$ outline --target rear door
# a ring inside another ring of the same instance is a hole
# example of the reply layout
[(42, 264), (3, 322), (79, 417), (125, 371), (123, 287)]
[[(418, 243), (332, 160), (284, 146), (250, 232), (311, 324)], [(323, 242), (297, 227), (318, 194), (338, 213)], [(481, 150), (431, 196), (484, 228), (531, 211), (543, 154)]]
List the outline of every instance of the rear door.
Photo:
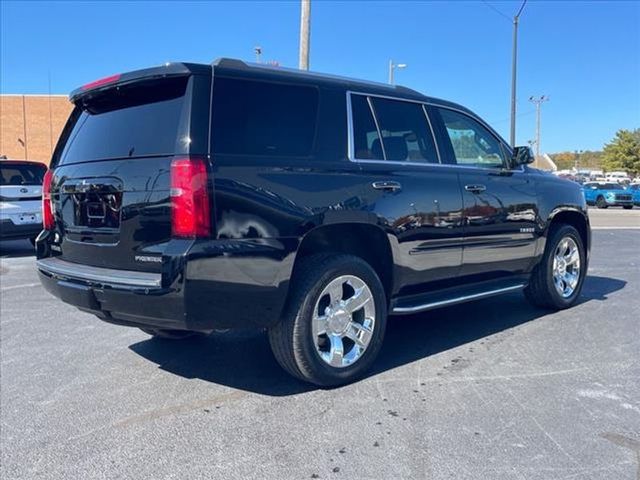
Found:
[(523, 272), (530, 266), (536, 250), (536, 239), (540, 232), (537, 223), (538, 213), (535, 185), (524, 168), (510, 169), (505, 146), (492, 131), (477, 119), (464, 112), (444, 107), (432, 107), (433, 115), (442, 133), (439, 137), (443, 140), (441, 149), (451, 163), (457, 165), (464, 202), (464, 239), (463, 262), (461, 275), (468, 281), (489, 280)]
[(463, 230), (462, 217), (462, 195), (455, 167), (441, 164), (430, 123), (422, 103), (354, 93), (349, 95), (351, 115), (350, 157), (361, 165), (365, 188), (364, 197), (369, 209), (375, 212), (383, 226), (397, 239), (396, 264), (400, 295), (418, 294), (435, 288), (441, 288), (455, 284), (461, 266)]
[(210, 96), (210, 75), (186, 75), (143, 78), (104, 89), (93, 95), (80, 96), (54, 156), (55, 172), (52, 189), (57, 231), (53, 248), (65, 260), (94, 266), (143, 271), (160, 271), (162, 254), (171, 238), (170, 195), (170, 164), (175, 156), (208, 155), (208, 104)]

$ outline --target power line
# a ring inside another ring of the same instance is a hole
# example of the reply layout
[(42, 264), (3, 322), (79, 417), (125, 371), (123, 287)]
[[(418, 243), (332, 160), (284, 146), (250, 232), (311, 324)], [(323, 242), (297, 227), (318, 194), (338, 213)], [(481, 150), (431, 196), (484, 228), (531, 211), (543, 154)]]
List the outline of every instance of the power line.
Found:
[(486, 0), (482, 0), (482, 3), (489, 7), (490, 8), (495, 12), (506, 19), (511, 22), (512, 20), (509, 16), (493, 5)]

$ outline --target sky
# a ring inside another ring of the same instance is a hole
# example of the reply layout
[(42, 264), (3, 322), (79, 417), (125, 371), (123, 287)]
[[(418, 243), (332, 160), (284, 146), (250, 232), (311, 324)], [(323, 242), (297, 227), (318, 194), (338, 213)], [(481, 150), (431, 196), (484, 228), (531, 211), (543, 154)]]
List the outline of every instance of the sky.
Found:
[[(23, 94), (46, 93), (65, 94), (85, 83), (115, 73), (156, 65), (169, 61), (210, 62), (221, 56), (255, 61), (254, 45), (263, 47), (263, 61), (274, 60), (287, 67), (297, 67), (300, 6), (298, 1), (179, 2), (175, 1), (27, 2), (0, 0), (0, 93)], [(406, 69), (396, 71), (396, 82), (429, 95), (458, 102), (475, 111), (508, 140), (509, 130), (513, 17), (522, 1), (348, 1), (339, 2), (312, 0), (310, 70), (377, 81), (387, 82), (389, 60), (408, 64)], [(519, 29), (516, 144), (523, 145), (535, 138), (536, 114), (530, 96), (548, 95), (549, 101), (541, 106), (541, 151), (548, 152), (601, 149), (622, 128), (640, 128), (640, 1), (528, 1), (521, 16)]]

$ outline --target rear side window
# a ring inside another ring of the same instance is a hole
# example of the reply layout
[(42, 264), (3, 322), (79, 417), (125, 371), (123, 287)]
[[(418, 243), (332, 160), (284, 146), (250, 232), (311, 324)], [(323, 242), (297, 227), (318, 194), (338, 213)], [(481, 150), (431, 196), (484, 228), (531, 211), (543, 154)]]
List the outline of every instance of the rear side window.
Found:
[(422, 105), (417, 103), (373, 97), (371, 99), (380, 130), (383, 138), (383, 145), (386, 160), (399, 161), (412, 161), (424, 163), (439, 163), (434, 141)]
[(221, 78), (214, 78), (212, 134), (213, 152), (220, 154), (302, 157), (311, 155), (313, 149), (316, 129), (318, 104), (318, 90), (313, 87)]
[(179, 128), (185, 97), (186, 78), (152, 84), (146, 83), (135, 84), (128, 87), (109, 89), (102, 95), (79, 107), (81, 111), (62, 151), (59, 165), (108, 159), (161, 155), (171, 155), (176, 153), (176, 143), (179, 139)]
[(25, 185), (42, 185), (43, 179), (46, 169), (43, 165), (37, 164), (4, 164), (0, 163), (0, 185), (16, 186)]

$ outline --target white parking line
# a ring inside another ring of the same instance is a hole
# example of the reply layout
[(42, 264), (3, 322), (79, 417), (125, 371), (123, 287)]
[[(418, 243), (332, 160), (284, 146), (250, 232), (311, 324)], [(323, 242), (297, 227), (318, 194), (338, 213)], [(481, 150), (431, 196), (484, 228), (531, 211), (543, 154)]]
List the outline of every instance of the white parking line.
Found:
[(16, 289), (24, 288), (28, 288), (32, 287), (39, 286), (42, 284), (38, 282), (39, 283), (32, 283), (28, 284), (16, 285), (5, 287), (0, 288), (0, 292), (1, 290), (2, 292)]

